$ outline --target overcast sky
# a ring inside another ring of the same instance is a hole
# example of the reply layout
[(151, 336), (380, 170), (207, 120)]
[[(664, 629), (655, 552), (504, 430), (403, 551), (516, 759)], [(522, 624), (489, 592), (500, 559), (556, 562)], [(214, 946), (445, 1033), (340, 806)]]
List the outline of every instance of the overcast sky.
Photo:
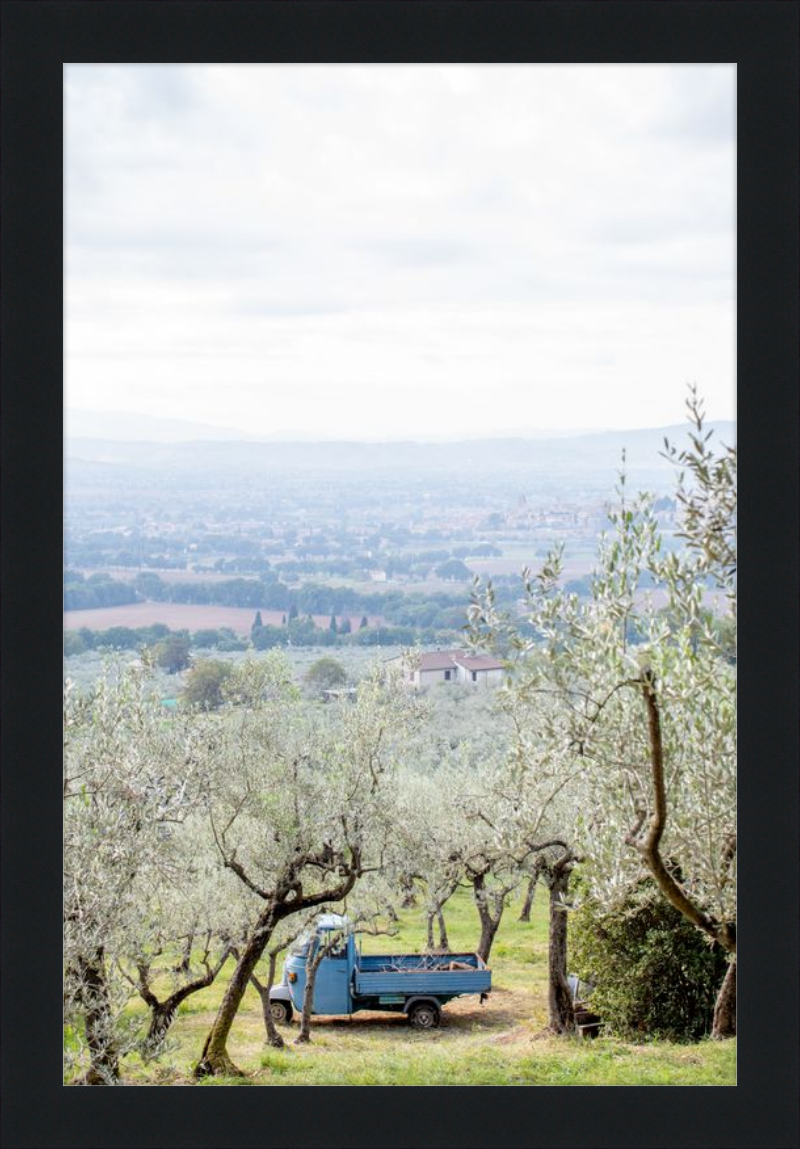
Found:
[(186, 419), (267, 435), (284, 432), (347, 438), (458, 437), (497, 432), (658, 426), (682, 421), (686, 382), (697, 381), (711, 418), (735, 418), (735, 65), (362, 65), (66, 65), (65, 69), (66, 163), (66, 405)]

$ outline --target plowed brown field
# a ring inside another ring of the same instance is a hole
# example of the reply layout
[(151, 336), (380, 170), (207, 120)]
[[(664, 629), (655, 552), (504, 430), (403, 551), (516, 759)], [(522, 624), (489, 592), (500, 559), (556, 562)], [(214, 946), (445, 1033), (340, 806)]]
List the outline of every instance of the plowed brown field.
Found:
[[(105, 630), (117, 626), (136, 628), (162, 622), (173, 630), (184, 629), (195, 631), (202, 629), (229, 627), (237, 634), (248, 635), (257, 612), (251, 608), (240, 608), (211, 605), (199, 605), (148, 602), (113, 607), (64, 612), (64, 630), (77, 630), (84, 627), (94, 630)], [(280, 625), (285, 612), (262, 609), (260, 613), (265, 625)], [(330, 616), (314, 615), (314, 620), (319, 629), (328, 629)], [(352, 630), (358, 628), (362, 616), (350, 616)], [(383, 620), (378, 616), (370, 616), (370, 625), (380, 625)], [(341, 623), (344, 616), (337, 616), (337, 622)]]

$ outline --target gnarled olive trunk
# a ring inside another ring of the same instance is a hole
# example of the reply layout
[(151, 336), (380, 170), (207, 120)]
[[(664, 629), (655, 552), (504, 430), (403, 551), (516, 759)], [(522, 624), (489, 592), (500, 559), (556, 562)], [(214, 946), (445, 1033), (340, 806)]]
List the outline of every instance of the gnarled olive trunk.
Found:
[(234, 971), (221, 1003), (216, 1017), (203, 1046), (201, 1057), (193, 1073), (197, 1077), (216, 1075), (242, 1076), (227, 1054), (228, 1037), (248, 984), (278, 922), (289, 911), (271, 902), (258, 918), (255, 928), (240, 954)]
[[(200, 1060), (194, 1070), (194, 1076), (223, 1075), (242, 1076), (227, 1053), (227, 1041), (235, 1018), (255, 969), (279, 921), (304, 909), (339, 902), (350, 893), (360, 873), (360, 853), (356, 847), (351, 847), (349, 863), (342, 855), (334, 855), (327, 846), (320, 854), (308, 854), (296, 860), (275, 892), (257, 891), (267, 904), (237, 959), (237, 964), (203, 1048)], [(339, 885), (304, 896), (297, 876), (303, 865), (323, 865), (332, 870), (335, 866), (340, 876)], [(230, 860), (229, 866), (239, 874), (242, 868)]]
[(305, 1044), (310, 1042), (310, 1024), (313, 1008), (314, 990), (317, 972), (322, 961), (329, 951), (329, 947), (320, 944), (316, 953), (308, 957), (306, 963), (306, 979), (301, 1016), (300, 1030), (294, 1044)]
[(262, 1006), (262, 1010), (266, 1033), (267, 1044), (276, 1048), (284, 1048), (285, 1044), (277, 1028), (273, 1017), (270, 996), (270, 992), (274, 983), (278, 953), (271, 953), (269, 957), (269, 970), (266, 984), (262, 984), (254, 974), (251, 978), (251, 983), (259, 994)]
[(143, 961), (137, 964), (139, 994), (150, 1009), (151, 1018), (144, 1048), (145, 1056), (156, 1056), (160, 1051), (181, 1003), (193, 994), (211, 985), (227, 959), (231, 951), (230, 947), (225, 947), (216, 966), (212, 968), (208, 963), (208, 948), (204, 957), (205, 973), (193, 979), (177, 989), (163, 1001), (159, 1000), (151, 988), (151, 972), (149, 964)]
[(151, 1007), (151, 1017), (146, 1040), (146, 1052), (150, 1055), (157, 1053), (163, 1045), (166, 1035), (174, 1020), (177, 1009), (177, 1004), (172, 997), (163, 1002)]
[(480, 940), (476, 952), (483, 961), (488, 964), (493, 943), (500, 924), (504, 908), (505, 894), (495, 894), (493, 898), (495, 905), (495, 913), (491, 911), (489, 904), (489, 895), (485, 885), (485, 874), (478, 873), (471, 876), (473, 888), (473, 895), (479, 917), (481, 928)]
[(528, 882), (524, 903), (518, 920), (522, 922), (530, 922), (532, 909), (534, 902), (536, 887), (538, 879), (538, 873), (531, 876)]
[(174, 973), (185, 973), (189, 972), (191, 961), (191, 956), (194, 939), (193, 933), (189, 933), (186, 939), (181, 959), (174, 969)]
[(90, 1057), (90, 1066), (84, 1078), (86, 1085), (115, 1085), (119, 1079), (119, 1051), (114, 1028), (106, 977), (104, 952), (101, 947), (89, 958), (78, 958), (78, 970), (81, 984), (80, 998), (84, 1011), (85, 1034)]
[(435, 950), (434, 923), (435, 911), (429, 909), (426, 913), (426, 950), (431, 951)]
[[(441, 906), (426, 911), (426, 928), (427, 932), (426, 943), (426, 949), (430, 952), (437, 952), (446, 953), (450, 951), (449, 941), (447, 933), (446, 925)], [(438, 927), (439, 940), (437, 945), (434, 935), (434, 922)]]
[(712, 1038), (719, 1039), (734, 1037), (736, 1033), (736, 960), (735, 955), (729, 965), (715, 1004), (712, 1028)]
[(488, 913), (481, 913), (481, 932), (479, 944), (476, 952), (487, 965), (488, 963), (494, 939), (496, 935), (499, 923), (494, 921)]
[[(237, 964), (203, 1048), (200, 1060), (194, 1070), (196, 1078), (211, 1075), (242, 1075), (227, 1054), (227, 1041), (235, 1018), (255, 969), (279, 921), (305, 909), (339, 902), (349, 894), (361, 872), (361, 856), (358, 847), (349, 847), (349, 861), (343, 853), (336, 853), (327, 844), (320, 852), (298, 855), (284, 873), (275, 890), (267, 892), (256, 887), (235, 859), (226, 859), (226, 864), (267, 903), (238, 957)], [(299, 876), (305, 866), (313, 866), (339, 875), (339, 884), (304, 896)]]
[(549, 1009), (549, 1027), (554, 1034), (571, 1034), (575, 1032), (575, 1022), (573, 1002), (567, 979), (568, 916), (565, 907), (571, 867), (571, 853), (568, 852), (551, 867), (546, 877), (550, 898), (548, 967), (549, 971), (548, 1005)]
[(449, 938), (448, 938), (444, 916), (441, 907), (440, 907), (437, 913), (437, 918), (439, 938), (439, 950), (444, 953), (450, 952)]

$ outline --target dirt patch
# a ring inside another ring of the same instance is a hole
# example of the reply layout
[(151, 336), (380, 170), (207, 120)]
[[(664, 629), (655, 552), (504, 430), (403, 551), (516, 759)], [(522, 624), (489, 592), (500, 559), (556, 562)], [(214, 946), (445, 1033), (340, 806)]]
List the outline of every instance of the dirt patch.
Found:
[(521, 1026), (514, 1029), (499, 1034), (489, 1039), (492, 1044), (501, 1045), (510, 1045), (530, 1041), (530, 1034)]

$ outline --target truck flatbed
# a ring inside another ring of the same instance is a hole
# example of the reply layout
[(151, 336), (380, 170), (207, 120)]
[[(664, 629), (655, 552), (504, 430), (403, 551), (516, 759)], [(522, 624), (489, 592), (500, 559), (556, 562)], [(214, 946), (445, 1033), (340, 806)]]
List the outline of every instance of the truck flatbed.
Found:
[(487, 993), (491, 987), (491, 971), (476, 953), (459, 953), (435, 955), (360, 955), (354, 971), (354, 984), (355, 996), (377, 996), (393, 994), (411, 994), (430, 993), (439, 998), (471, 993)]

